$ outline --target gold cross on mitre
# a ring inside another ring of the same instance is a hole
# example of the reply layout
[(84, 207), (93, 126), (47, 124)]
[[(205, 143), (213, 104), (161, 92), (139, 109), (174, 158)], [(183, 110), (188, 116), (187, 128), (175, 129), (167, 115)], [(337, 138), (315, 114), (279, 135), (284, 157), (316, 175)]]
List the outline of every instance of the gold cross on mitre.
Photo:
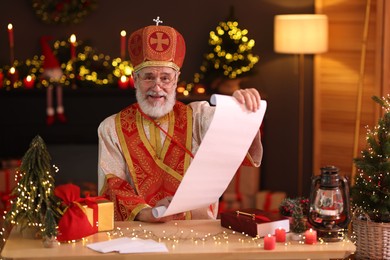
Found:
[(158, 15), (157, 18), (152, 20), (155, 22), (156, 22), (156, 26), (160, 25), (159, 24), (159, 23), (163, 23), (162, 19), (161, 21), (159, 16)]

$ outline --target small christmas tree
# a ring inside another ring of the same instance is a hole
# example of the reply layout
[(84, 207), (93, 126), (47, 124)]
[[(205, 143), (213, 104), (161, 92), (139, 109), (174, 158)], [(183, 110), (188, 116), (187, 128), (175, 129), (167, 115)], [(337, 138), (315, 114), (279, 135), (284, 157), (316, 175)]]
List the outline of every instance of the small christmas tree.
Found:
[(306, 222), (308, 211), (309, 199), (302, 197), (299, 197), (295, 198), (285, 198), (281, 203), (279, 206), (279, 211), (282, 215), (287, 216), (292, 218), (292, 223), (291, 221), (290, 227), (291, 231), (295, 233), (301, 233), (303, 232), (307, 229)]
[(39, 227), (42, 237), (47, 238), (55, 237), (57, 233), (57, 220), (59, 216), (54, 209), (57, 204), (57, 200), (54, 194), (54, 180), (53, 176), (54, 170), (51, 164), (51, 157), (43, 140), (38, 134), (32, 141), (28, 150), (22, 159), (21, 165), (19, 169), (20, 179), (17, 185), (12, 192), (11, 196), (13, 196), (11, 209), (5, 214), (5, 225), (17, 225), (21, 231), (29, 227)]
[(368, 129), (366, 138), (368, 147), (361, 152), (361, 157), (353, 159), (359, 173), (355, 176), (355, 184), (351, 189), (352, 202), (354, 206), (360, 209), (368, 215), (373, 222), (390, 222), (390, 136), (390, 95), (381, 98), (374, 96), (373, 100), (381, 105), (384, 110), (384, 115), (378, 121), (378, 123), (373, 130)]
[(200, 68), (201, 72), (194, 75), (194, 84), (204, 82), (206, 85), (210, 85), (215, 79), (234, 79), (247, 76), (259, 59), (259, 57), (251, 52), (255, 44), (255, 40), (248, 38), (248, 29), (240, 29), (238, 26), (238, 22), (234, 16), (234, 8), (231, 6), (230, 14), (227, 20), (219, 23), (215, 30), (211, 31), (208, 43), (209, 45), (209, 51), (204, 55), (204, 59)]

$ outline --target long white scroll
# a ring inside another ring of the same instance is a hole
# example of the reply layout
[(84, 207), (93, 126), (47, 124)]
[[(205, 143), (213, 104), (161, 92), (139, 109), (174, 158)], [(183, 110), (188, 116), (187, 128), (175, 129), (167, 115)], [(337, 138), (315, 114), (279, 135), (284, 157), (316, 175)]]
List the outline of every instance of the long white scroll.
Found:
[(213, 95), (211, 98), (211, 103), (216, 105), (216, 110), (210, 126), (197, 152), (195, 157), (191, 163), (168, 207), (161, 206), (153, 208), (153, 216), (158, 217), (167, 216), (199, 208), (206, 207), (216, 202), (226, 189), (246, 155), (251, 144), (256, 134), (259, 129), (265, 113), (267, 105), (266, 101), (261, 101), (260, 109), (255, 112), (248, 111), (245, 106), (238, 103), (234, 97), (222, 95)]

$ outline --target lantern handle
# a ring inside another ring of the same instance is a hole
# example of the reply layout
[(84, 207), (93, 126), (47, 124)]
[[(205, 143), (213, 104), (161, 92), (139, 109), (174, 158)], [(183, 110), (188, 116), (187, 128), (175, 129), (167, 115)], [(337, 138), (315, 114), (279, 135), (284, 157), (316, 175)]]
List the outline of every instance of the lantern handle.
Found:
[(351, 220), (350, 204), (349, 193), (349, 186), (347, 178), (343, 177), (342, 176), (341, 180), (344, 192), (343, 196), (344, 196), (345, 201), (344, 210), (343, 210), (345, 214), (345, 219), (344, 221), (339, 223), (338, 226), (344, 228), (346, 228), (350, 222)]
[(307, 217), (309, 223), (314, 227), (318, 225), (318, 223), (314, 222), (314, 221), (311, 216), (312, 214), (312, 204), (314, 201), (314, 199), (317, 182), (320, 182), (321, 178), (321, 175), (317, 175), (312, 177), (311, 189), (308, 206), (307, 213), (308, 214)]

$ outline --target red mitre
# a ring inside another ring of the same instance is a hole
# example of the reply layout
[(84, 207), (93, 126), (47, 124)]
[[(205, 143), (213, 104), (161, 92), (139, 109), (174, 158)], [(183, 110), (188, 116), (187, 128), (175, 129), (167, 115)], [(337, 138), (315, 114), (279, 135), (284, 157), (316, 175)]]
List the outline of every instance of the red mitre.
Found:
[(186, 48), (184, 39), (182, 35), (172, 27), (155, 25), (153, 26), (148, 26), (140, 29), (132, 33), (129, 38), (128, 45), (129, 53), (131, 62), (134, 67), (134, 71), (136, 72), (141, 69), (148, 66), (167, 66), (179, 71), (184, 61)]

